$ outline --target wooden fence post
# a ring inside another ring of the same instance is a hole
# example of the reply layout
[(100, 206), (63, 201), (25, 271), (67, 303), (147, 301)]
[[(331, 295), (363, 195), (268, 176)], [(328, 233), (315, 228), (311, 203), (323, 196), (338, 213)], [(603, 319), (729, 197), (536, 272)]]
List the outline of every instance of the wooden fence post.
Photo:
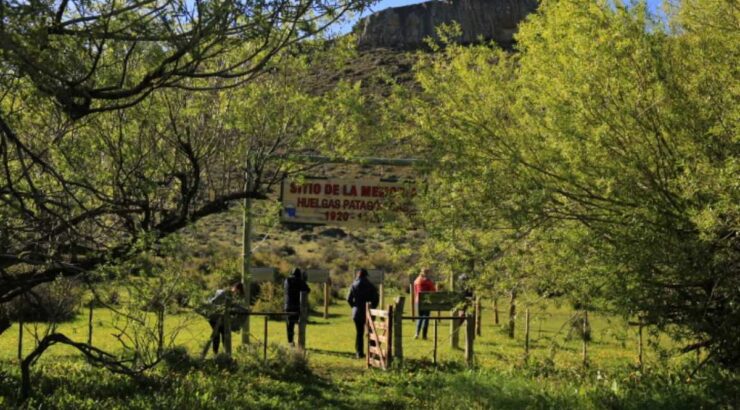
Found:
[(94, 299), (90, 301), (89, 311), (88, 326), (88, 342), (87, 340), (88, 345), (92, 345), (93, 331), (93, 305)]
[(330, 295), (329, 288), (329, 282), (324, 282), (323, 284), (324, 306), (323, 318), (328, 320), (329, 314), (329, 299)]
[(528, 306), (525, 311), (525, 362), (528, 358), (529, 352), (530, 330), (530, 310)]
[(475, 337), (475, 321), (473, 315), (468, 314), (465, 318), (466, 320), (466, 341), (465, 354), (466, 362), (468, 366), (472, 366), (474, 361), (474, 350), (473, 346)]
[(383, 283), (380, 283), (378, 287), (379, 295), (379, 301), (378, 305), (382, 310), (382, 307), (384, 303), (384, 287)]
[(385, 324), (387, 329), (385, 334), (387, 338), (386, 341), (386, 369), (389, 368), (393, 360), (394, 351), (393, 346), (395, 343), (393, 332), (393, 323), (395, 319), (394, 310), (393, 305), (388, 305), (388, 315), (385, 321)]
[[(454, 319), (450, 321), (450, 341), (452, 349), (459, 348), (459, 322)], [(457, 290), (456, 285), (456, 279), (454, 273), (450, 273), (449, 282), (450, 291), (454, 291)], [(459, 313), (457, 309), (453, 309), (451, 313), (452, 317), (457, 317)]]
[(396, 298), (395, 303), (394, 315), (392, 319), (393, 335), (393, 349), (396, 357), (401, 361), (403, 360), (402, 331), (402, 326), (403, 324), (402, 319), (404, 307), (405, 300), (406, 299), (402, 296)]
[[(157, 344), (157, 351), (159, 356), (163, 353), (165, 340), (165, 307), (163, 304), (159, 309), (157, 313), (158, 318), (157, 329), (158, 332), (157, 337), (158, 337)], [(92, 315), (92, 309), (91, 312)]]
[(476, 296), (475, 303), (475, 327), (477, 337), (482, 335), (482, 307), (481, 300), (480, 296)]
[(305, 352), (306, 344), (306, 329), (308, 321), (308, 301), (307, 292), (300, 292), (300, 308), (299, 325), (298, 342), (298, 346), (300, 350)]
[(494, 320), (494, 324), (497, 325), (499, 325), (499, 314), (498, 307), (497, 298), (494, 298), (493, 301)]
[(588, 311), (584, 309), (583, 313), (582, 328), (582, 339), (583, 343), (582, 350), (582, 357), (583, 365), (585, 368), (588, 364), (587, 347), (587, 342), (588, 320)]
[(416, 305), (417, 301), (415, 299), (414, 289), (413, 280), (412, 282), (409, 286), (410, 290), (410, 298), (411, 312), (411, 316), (416, 316)]
[[(459, 333), (461, 325), (460, 321), (456, 319), (453, 319), (449, 321), (451, 322), (450, 329), (450, 335), (451, 347), (454, 349), (459, 347)], [(460, 314), (460, 310), (454, 309), (452, 312), (452, 316), (457, 318)]]
[(641, 320), (638, 326), (638, 365), (641, 370), (643, 366), (643, 326)]
[(21, 361), (23, 360), (23, 325), (24, 327), (22, 316), (20, 316), (18, 321), (19, 327), (18, 351), (18, 360)]
[(263, 346), (263, 359), (266, 363), (267, 359), (267, 355), (268, 337), (268, 317), (269, 319), (268, 315), (264, 316), (264, 328), (263, 341), (264, 339)]
[[(435, 318), (434, 327), (434, 336), (433, 357), (433, 364), (437, 365), (437, 361), (438, 339), (438, 324), (439, 320)], [(437, 313), (437, 318), (439, 318), (440, 314), (438, 310)]]
[(223, 318), (224, 332), (224, 348), (228, 356), (231, 356), (232, 352), (231, 333), (231, 320), (230, 316), (231, 304), (231, 299), (230, 294), (226, 299), (224, 310)]

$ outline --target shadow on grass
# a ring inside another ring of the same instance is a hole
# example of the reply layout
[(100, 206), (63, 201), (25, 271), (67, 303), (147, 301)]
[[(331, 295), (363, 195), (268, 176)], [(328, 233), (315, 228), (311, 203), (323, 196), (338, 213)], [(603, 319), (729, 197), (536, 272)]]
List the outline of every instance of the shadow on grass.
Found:
[(346, 318), (350, 319), (350, 317), (349, 313), (337, 314), (339, 313), (329, 313), (327, 317), (325, 318), (324, 318), (323, 313), (324, 312), (311, 312), (309, 315), (310, 318), (324, 319), (331, 319), (342, 317), (346, 317)]
[(306, 350), (311, 353), (315, 353), (327, 355), (337, 357), (345, 358), (354, 359), (355, 357), (354, 353), (341, 351), (321, 349), (310, 348)]

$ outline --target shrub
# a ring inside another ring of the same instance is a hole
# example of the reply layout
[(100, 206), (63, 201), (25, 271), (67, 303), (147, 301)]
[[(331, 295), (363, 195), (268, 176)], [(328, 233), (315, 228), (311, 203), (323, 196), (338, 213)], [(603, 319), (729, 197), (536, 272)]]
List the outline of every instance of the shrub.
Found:
[(184, 372), (196, 367), (197, 361), (190, 356), (186, 348), (181, 346), (176, 346), (166, 350), (162, 355), (162, 359), (169, 369), (180, 372)]
[(60, 278), (52, 282), (42, 284), (34, 288), (32, 292), (17, 298), (6, 304), (5, 309), (7, 318), (14, 321), (22, 320), (28, 322), (34, 321), (56, 323), (68, 321), (74, 318), (81, 309), (83, 289), (80, 283), (73, 279)]
[(268, 373), (273, 377), (286, 379), (299, 380), (305, 375), (312, 375), (308, 360), (304, 354), (296, 349), (277, 344), (271, 343), (268, 346), (268, 350), (267, 361), (263, 360), (263, 348), (261, 344), (256, 344), (241, 346), (238, 349), (238, 354), (234, 356), (241, 367)]
[(566, 340), (570, 340), (574, 335), (578, 338), (576, 339), (590, 341), (592, 340), (591, 330), (591, 326), (590, 321), (587, 320), (585, 330), (583, 324), (584, 316), (582, 312), (577, 313), (579, 314), (574, 315), (570, 322), (570, 329), (566, 338)]
[[(315, 283), (313, 284), (309, 284), (311, 290), (308, 295), (309, 309), (313, 311), (323, 311), (324, 297), (323, 288), (323, 284), (319, 283)], [(331, 304), (331, 297), (330, 302)]]

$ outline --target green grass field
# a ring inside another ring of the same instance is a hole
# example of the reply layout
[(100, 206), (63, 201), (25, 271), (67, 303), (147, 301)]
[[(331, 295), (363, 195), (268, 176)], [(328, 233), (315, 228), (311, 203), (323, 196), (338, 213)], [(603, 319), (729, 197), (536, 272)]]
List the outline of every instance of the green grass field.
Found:
[[(307, 342), (310, 361), (316, 363), (318, 367), (362, 368), (362, 363), (349, 358), (353, 352), (354, 326), (350, 318), (350, 308), (340, 301), (335, 301), (330, 307), (329, 319), (324, 319), (320, 313), (312, 314), (307, 331)], [(548, 303), (545, 309), (532, 309), (530, 325), (530, 360), (539, 361), (552, 357), (558, 366), (569, 367), (580, 365), (582, 358), (582, 342), (574, 333), (569, 341), (565, 339), (570, 327), (567, 322), (574, 312), (566, 307)], [(622, 320), (593, 313), (590, 317), (593, 339), (588, 345), (588, 357), (593, 367), (605, 370), (635, 364), (637, 359), (637, 331)], [(475, 340), (476, 364), (485, 367), (505, 368), (522, 362), (524, 351), (524, 314), (519, 313), (514, 340), (504, 333), (505, 312), (499, 312), (500, 325), (495, 325), (490, 302), (484, 301), (482, 315), (482, 335)], [(192, 312), (167, 316), (166, 325), (168, 333), (178, 332), (173, 344), (187, 348), (194, 356), (207, 339), (211, 327), (202, 317)], [(114, 315), (106, 309), (96, 308), (93, 315), (93, 343), (105, 350), (115, 351), (121, 346), (114, 336)], [(433, 349), (434, 320), (429, 324), (429, 340), (413, 340), (415, 322), (405, 319), (403, 330), (404, 353), (407, 358), (432, 361)], [(450, 348), (450, 321), (440, 321), (438, 327), (438, 359), (443, 362), (464, 361), (464, 351)], [(86, 341), (88, 336), (88, 313), (85, 308), (73, 322), (58, 324), (57, 329), (75, 340)], [(7, 363), (17, 357), (19, 327), (15, 325), (0, 336), (1, 360)], [(646, 362), (660, 361), (659, 353), (671, 346), (666, 337), (649, 339), (646, 332), (645, 340)], [(281, 321), (269, 320), (268, 325), (268, 343), (287, 345), (285, 326)], [(28, 354), (34, 347), (34, 334), (42, 334), (47, 325), (30, 323), (24, 325), (23, 353)], [(65, 346), (58, 346), (48, 352), (42, 360), (55, 360), (61, 357), (77, 357), (77, 352)], [(264, 321), (262, 317), (252, 318), (251, 335), (255, 343), (263, 344)], [(234, 336), (235, 346), (241, 339), (236, 332)], [(460, 346), (464, 346), (464, 334), (460, 334)], [(410, 307), (406, 305), (404, 314), (411, 315)]]
[[(511, 339), (494, 323), (489, 301), (484, 302), (482, 335), (475, 340), (475, 366), (471, 369), (465, 366), (463, 350), (450, 348), (449, 322), (440, 322), (438, 364), (432, 365), (434, 324), (430, 324), (428, 340), (414, 340), (414, 322), (405, 320), (403, 331), (404, 363), (387, 372), (366, 369), (364, 361), (353, 357), (354, 326), (349, 316), (349, 307), (339, 301), (331, 306), (329, 320), (312, 314), (307, 331), (307, 362), (294, 358), (287, 345), (284, 322), (268, 321), (269, 358), (262, 362), (264, 320), (260, 317), (251, 321), (253, 348), (236, 348), (233, 363), (211, 356), (203, 362), (196, 359), (210, 332), (209, 324), (198, 315), (189, 313), (167, 316), (167, 332), (178, 331), (174, 344), (188, 349), (187, 365), (162, 364), (152, 372), (153, 378), (144, 384), (91, 367), (74, 350), (65, 346), (53, 346), (35, 365), (33, 375), (37, 392), (28, 406), (46, 408), (329, 408), (644, 408), (688, 408), (726, 406), (733, 392), (710, 396), (706, 386), (700, 383), (685, 383), (686, 373), (680, 365), (693, 362), (694, 357), (668, 357), (672, 347), (667, 338), (655, 335), (645, 338), (645, 370), (636, 369), (637, 349), (636, 330), (619, 320), (594, 313), (590, 315), (593, 339), (588, 345), (589, 367), (582, 367), (581, 342), (577, 337), (565, 340), (572, 310), (549, 302), (543, 310), (532, 310), (529, 362), (524, 362), (523, 315), (519, 315), (515, 338)], [(17, 325), (0, 335), (0, 373), (4, 386), (0, 403), (16, 403), (18, 329)], [(105, 309), (95, 309), (93, 335), (94, 345), (115, 352), (120, 347), (114, 335), (114, 316)], [(59, 325), (58, 330), (79, 341), (87, 341), (87, 312), (82, 312), (74, 321)], [(26, 324), (23, 350), (26, 354), (34, 348), (33, 330), (41, 331), (43, 325)], [(234, 345), (239, 346), (239, 333), (233, 333)]]

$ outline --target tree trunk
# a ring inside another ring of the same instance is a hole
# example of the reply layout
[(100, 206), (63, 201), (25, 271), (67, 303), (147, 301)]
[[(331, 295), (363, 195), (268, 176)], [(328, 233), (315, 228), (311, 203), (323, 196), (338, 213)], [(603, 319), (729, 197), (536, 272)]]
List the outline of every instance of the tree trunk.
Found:
[(30, 368), (37, 358), (43, 354), (49, 347), (57, 342), (50, 336), (54, 336), (53, 334), (42, 339), (33, 351), (21, 361), (21, 390), (20, 395), (21, 401), (25, 402), (30, 397), (31, 389)]

